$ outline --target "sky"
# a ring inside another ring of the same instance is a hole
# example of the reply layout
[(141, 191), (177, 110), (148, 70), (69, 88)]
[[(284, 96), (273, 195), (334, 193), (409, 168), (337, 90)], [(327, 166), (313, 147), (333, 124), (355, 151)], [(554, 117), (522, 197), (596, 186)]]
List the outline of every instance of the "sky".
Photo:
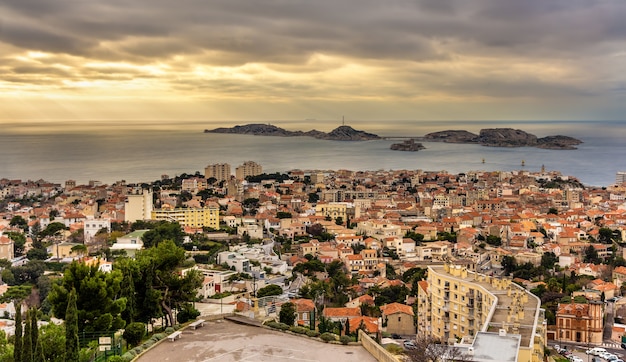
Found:
[(83, 125), (95, 120), (117, 121), (238, 120), (327, 119), (392, 120), (625, 120), (626, 104), (626, 0), (608, 0), (314, 0), (3, 0), (0, 4), (0, 123), (75, 121)]

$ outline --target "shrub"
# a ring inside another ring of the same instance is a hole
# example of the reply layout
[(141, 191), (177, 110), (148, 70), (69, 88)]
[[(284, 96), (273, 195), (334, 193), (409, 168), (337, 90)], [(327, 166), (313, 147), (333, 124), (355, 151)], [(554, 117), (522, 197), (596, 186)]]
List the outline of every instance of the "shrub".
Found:
[(160, 340), (166, 337), (165, 333), (158, 333), (153, 335), (153, 338), (157, 338), (157, 340)]
[(137, 346), (141, 342), (145, 335), (145, 325), (140, 322), (133, 322), (128, 325), (125, 329), (123, 334), (123, 338), (132, 346)]
[(125, 360), (128, 361), (130, 361), (136, 356), (132, 354), (131, 351), (127, 351), (129, 352), (124, 353), (121, 357)]
[(307, 336), (312, 337), (319, 337), (320, 335), (320, 333), (318, 331), (314, 330), (307, 330), (306, 333)]
[(126, 362), (129, 361), (122, 356), (110, 356), (112, 357), (108, 358), (108, 362)]
[(289, 330), (290, 326), (284, 323), (278, 323), (278, 328), (281, 330)]
[(271, 328), (278, 328), (278, 323), (274, 321), (268, 321), (263, 324)]
[(180, 323), (184, 323), (190, 320), (194, 319), (200, 315), (200, 312), (196, 309), (195, 309), (191, 303), (187, 303), (182, 306), (182, 307), (180, 311), (178, 312), (177, 317), (177, 321)]
[(322, 334), (321, 334), (320, 338), (325, 342), (336, 341), (336, 338), (334, 334), (332, 333), (326, 332)]
[(297, 326), (292, 326), (288, 329), (291, 331), (295, 333), (302, 334), (306, 334), (308, 330), (308, 329), (303, 327)]
[(170, 334), (174, 332), (176, 330), (172, 327), (167, 327), (165, 330), (165, 334)]
[(349, 336), (344, 335), (340, 337), (340, 341), (343, 345), (347, 345), (349, 343), (353, 341), (353, 339)]
[(404, 352), (404, 350), (402, 347), (392, 343), (389, 344), (385, 346), (385, 348), (387, 351), (393, 354), (400, 354)]

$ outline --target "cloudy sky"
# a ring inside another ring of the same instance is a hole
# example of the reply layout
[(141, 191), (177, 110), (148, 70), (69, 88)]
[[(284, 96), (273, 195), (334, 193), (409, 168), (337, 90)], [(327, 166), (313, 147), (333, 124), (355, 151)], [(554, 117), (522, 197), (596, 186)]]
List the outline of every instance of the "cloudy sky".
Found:
[(3, 0), (0, 4), (0, 122), (56, 120), (235, 120), (336, 119), (344, 115), (352, 119), (373, 120), (498, 120), (531, 120), (626, 119), (626, 0), (384, 0), (38, 0)]

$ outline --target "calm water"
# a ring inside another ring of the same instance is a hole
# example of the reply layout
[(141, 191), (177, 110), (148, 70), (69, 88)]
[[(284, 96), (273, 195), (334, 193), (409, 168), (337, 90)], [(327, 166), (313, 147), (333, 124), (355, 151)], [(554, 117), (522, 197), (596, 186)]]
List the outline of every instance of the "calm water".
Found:
[[(385, 136), (420, 136), (430, 132), (452, 129), (464, 129), (477, 133), (481, 128), (504, 127), (518, 128), (541, 137), (559, 134), (576, 137), (584, 141), (577, 150), (545, 150), (534, 148), (495, 148), (471, 145), (424, 142), (427, 149), (417, 152), (390, 151), (389, 146), (396, 141), (385, 140), (361, 142), (322, 141), (306, 137), (288, 138), (213, 134), (201, 132), (206, 128), (251, 123), (242, 121), (238, 122), (170, 123), (118, 123), (112, 126), (104, 123), (94, 123), (88, 129), (76, 130), (75, 124), (68, 123), (52, 127), (41, 124), (26, 128), (16, 124), (3, 127), (0, 136), (0, 178), (21, 179), (44, 179), (56, 182), (74, 179), (81, 183), (91, 180), (98, 180), (108, 183), (123, 179), (129, 182), (142, 182), (156, 180), (163, 174), (173, 175), (202, 171), (207, 164), (225, 162), (231, 164), (233, 173), (236, 166), (248, 160), (260, 163), (266, 172), (285, 171), (293, 169), (342, 169), (359, 170), (404, 169), (444, 170), (454, 173), (472, 170), (521, 170), (540, 171), (542, 164), (549, 170), (555, 170), (577, 177), (587, 185), (605, 186), (614, 182), (616, 171), (626, 171), (626, 121), (612, 122), (435, 122), (411, 121), (364, 122), (350, 121), (352, 127)], [(277, 121), (272, 124), (291, 130), (303, 130), (316, 129), (328, 132), (340, 124), (335, 121)]]

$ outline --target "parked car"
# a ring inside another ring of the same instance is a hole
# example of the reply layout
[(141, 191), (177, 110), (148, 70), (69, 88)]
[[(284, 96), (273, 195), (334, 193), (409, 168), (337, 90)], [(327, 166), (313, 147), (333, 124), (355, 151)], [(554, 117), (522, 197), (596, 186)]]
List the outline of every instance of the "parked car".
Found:
[(403, 344), (405, 348), (409, 349), (413, 349), (417, 348), (417, 346), (415, 342), (411, 340), (407, 340), (406, 342), (405, 340)]
[(394, 339), (401, 339), (403, 338), (399, 335), (395, 333), (391, 334), (391, 337)]

